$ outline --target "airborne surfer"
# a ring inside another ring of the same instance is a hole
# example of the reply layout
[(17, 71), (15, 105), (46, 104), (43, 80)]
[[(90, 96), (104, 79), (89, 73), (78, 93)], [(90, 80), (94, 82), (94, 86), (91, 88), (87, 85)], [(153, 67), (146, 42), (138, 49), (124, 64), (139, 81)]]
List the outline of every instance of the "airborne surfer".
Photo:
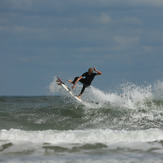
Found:
[[(94, 67), (93, 68), (89, 68), (88, 71), (88, 72), (83, 73), (82, 76), (78, 77), (75, 77), (73, 81), (69, 80), (68, 80), (72, 85), (73, 83), (72, 89), (74, 89), (78, 81), (80, 81), (83, 85), (83, 86), (80, 93), (78, 97), (80, 100), (81, 96), (85, 90), (85, 88), (91, 85), (92, 81), (93, 81), (95, 76), (97, 75), (101, 75), (103, 73), (99, 71)], [(94, 70), (96, 73), (93, 73)]]

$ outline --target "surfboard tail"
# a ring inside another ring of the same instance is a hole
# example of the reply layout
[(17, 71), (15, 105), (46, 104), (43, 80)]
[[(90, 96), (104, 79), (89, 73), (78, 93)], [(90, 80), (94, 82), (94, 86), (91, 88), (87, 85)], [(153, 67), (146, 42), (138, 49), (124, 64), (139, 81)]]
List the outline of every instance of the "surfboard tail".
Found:
[(56, 82), (60, 82), (61, 84), (65, 84), (64, 83), (57, 75), (58, 80), (57, 78)]

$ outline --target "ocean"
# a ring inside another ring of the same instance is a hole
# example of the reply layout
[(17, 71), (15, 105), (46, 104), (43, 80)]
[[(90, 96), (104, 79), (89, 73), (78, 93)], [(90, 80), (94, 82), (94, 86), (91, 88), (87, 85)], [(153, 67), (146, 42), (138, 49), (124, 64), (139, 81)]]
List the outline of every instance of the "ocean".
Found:
[[(111, 92), (100, 90), (92, 86), (86, 90), (81, 98), (85, 101), (85, 105), (81, 105), (69, 97), (60, 86), (56, 85), (55, 78), (48, 87), (51, 94), (46, 96), (0, 96), (0, 162), (5, 163), (87, 163), (122, 163), (136, 163), (140, 162), (145, 163), (163, 163), (163, 82), (159, 81), (152, 85), (143, 85), (139, 86), (132, 83), (126, 83), (121, 85)], [(75, 90), (78, 92), (81, 88)]]

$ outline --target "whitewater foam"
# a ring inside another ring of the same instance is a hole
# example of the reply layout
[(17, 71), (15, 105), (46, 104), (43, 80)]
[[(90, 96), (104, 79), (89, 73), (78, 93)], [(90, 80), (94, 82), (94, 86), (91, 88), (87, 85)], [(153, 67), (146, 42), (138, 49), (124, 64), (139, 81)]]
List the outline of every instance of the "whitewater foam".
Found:
[(110, 144), (125, 143), (144, 142), (148, 142), (159, 141), (163, 140), (163, 130), (157, 129), (140, 130), (136, 131), (128, 131), (122, 130), (122, 131), (106, 129), (101, 129), (81, 130), (73, 130), (61, 131), (55, 130), (35, 131), (26, 131), (18, 129), (12, 129), (8, 130), (1, 130), (0, 133), (0, 139), (2, 144), (2, 140), (6, 142), (7, 141), (14, 143), (24, 143), (22, 142), (28, 143), (26, 142), (35, 143), (41, 143), (62, 144), (84, 144), (101, 143), (109, 145)]
[[(159, 110), (163, 108), (160, 104), (159, 108), (157, 104), (156, 106), (153, 101), (162, 100), (163, 94), (163, 82), (159, 81), (152, 86), (153, 85), (149, 85), (143, 86), (145, 85), (139, 86), (138, 86), (132, 83), (127, 82), (127, 83), (120, 85), (119, 91), (113, 92), (106, 92), (99, 90), (99, 89), (92, 86), (89, 88), (83, 97), (86, 99), (92, 101), (90, 100), (94, 100), (94, 102), (98, 101), (101, 104), (106, 104), (108, 103), (115, 107), (124, 108), (135, 110), (141, 109), (141, 110), (145, 109), (144, 110), (152, 109), (151, 108)], [(149, 106), (150, 103), (150, 108)]]
[(106, 93), (96, 88), (92, 87), (91, 88), (91, 92), (93, 96), (97, 101), (97, 98), (100, 102), (105, 103), (109, 102), (112, 105), (117, 107), (133, 109), (137, 109), (138, 105), (140, 106), (138, 107), (145, 107), (144, 104), (147, 100), (151, 101), (153, 97), (152, 91), (151, 90), (151, 86), (144, 87), (142, 88), (133, 84), (126, 84), (121, 87), (122, 91), (122, 93)]

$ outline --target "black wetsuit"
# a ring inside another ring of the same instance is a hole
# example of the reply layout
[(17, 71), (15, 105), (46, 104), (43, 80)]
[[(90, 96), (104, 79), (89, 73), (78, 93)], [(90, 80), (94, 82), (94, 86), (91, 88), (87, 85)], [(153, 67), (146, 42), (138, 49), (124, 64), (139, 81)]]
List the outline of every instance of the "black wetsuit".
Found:
[[(83, 85), (83, 87), (80, 94), (82, 94), (84, 91), (86, 87), (90, 86), (94, 78), (97, 74), (98, 73), (93, 73), (90, 75), (88, 75), (88, 72), (84, 72), (86, 73), (82, 74), (82, 77), (86, 77), (79, 80)], [(73, 84), (75, 84), (75, 83), (79, 77), (75, 77), (73, 81)]]

